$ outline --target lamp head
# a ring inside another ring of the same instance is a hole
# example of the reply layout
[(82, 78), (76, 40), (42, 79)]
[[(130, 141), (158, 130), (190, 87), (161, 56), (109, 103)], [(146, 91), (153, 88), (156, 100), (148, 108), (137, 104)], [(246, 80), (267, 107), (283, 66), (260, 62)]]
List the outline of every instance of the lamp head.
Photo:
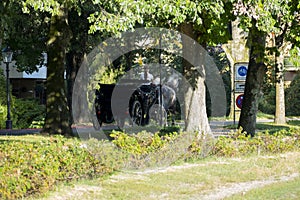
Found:
[(5, 63), (9, 63), (13, 61), (12, 60), (13, 53), (10, 47), (8, 46), (6, 46), (2, 51), (3, 62)]

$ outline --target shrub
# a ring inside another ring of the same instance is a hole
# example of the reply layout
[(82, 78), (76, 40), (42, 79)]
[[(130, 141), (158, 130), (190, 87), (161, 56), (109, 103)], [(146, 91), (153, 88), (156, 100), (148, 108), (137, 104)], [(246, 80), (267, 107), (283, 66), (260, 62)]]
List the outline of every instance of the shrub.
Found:
[(269, 114), (275, 115), (275, 108), (276, 100), (275, 102), (276, 93), (275, 88), (271, 86), (264, 88), (264, 94), (260, 100), (259, 103), (259, 110), (264, 113)]
[(3, 104), (7, 103), (6, 102), (6, 77), (4, 76), (4, 72), (1, 68), (0, 71), (0, 105)]
[(113, 142), (115, 145), (123, 150), (136, 155), (148, 154), (160, 149), (161, 148), (167, 143), (172, 140), (176, 139), (178, 135), (176, 132), (167, 134), (165, 132), (163, 136), (160, 136), (160, 133), (158, 133), (153, 134), (145, 131), (140, 132), (136, 134), (129, 135), (123, 132), (115, 131), (114, 130), (110, 136), (114, 139)]
[[(26, 128), (39, 128), (43, 125), (43, 121), (45, 116), (45, 105), (43, 105), (39, 104), (36, 100), (32, 99), (21, 99), (13, 98), (12, 102), (11, 117), (13, 121), (13, 128), (21, 129)], [(7, 106), (5, 105), (1, 105), (0, 103), (0, 128), (4, 128), (7, 115)]]
[(299, 116), (300, 114), (300, 75), (297, 75), (294, 79), (290, 85), (290, 87), (286, 89), (286, 93), (285, 98), (286, 96), (286, 102), (289, 102), (287, 103), (286, 104), (286, 111), (287, 115), (294, 116)]
[(32, 99), (15, 99), (13, 103), (12, 118), (14, 122), (13, 128), (18, 128), (20, 129), (25, 128), (29, 128), (34, 121), (43, 121), (43, 120), (45, 116), (45, 105), (43, 105), (39, 104), (36, 100)]
[(4, 141), (0, 147), (0, 164), (1, 168), (0, 189), (0, 199), (12, 199), (21, 198), (33, 194), (44, 192), (52, 188), (54, 184), (60, 181), (67, 181), (94, 176), (104, 173), (107, 173), (107, 168), (96, 159), (78, 140), (74, 139), (70, 140), (58, 136), (54, 137), (50, 137), (48, 140), (42, 139), (38, 142), (18, 141)]
[(7, 107), (3, 105), (0, 104), (0, 129), (2, 129), (6, 127), (5, 120), (6, 122), (7, 116)]
[(192, 135), (184, 132), (176, 133), (152, 134), (145, 131), (130, 135), (119, 131), (115, 131), (110, 135), (114, 139), (112, 142), (93, 139), (83, 142), (76, 139), (66, 139), (61, 136), (45, 137), (37, 137), (35, 141), (22, 140), (18, 138), (17, 140), (1, 140), (0, 151), (0, 199), (13, 199), (22, 198), (33, 194), (42, 193), (52, 188), (57, 182), (74, 180), (82, 178), (86, 178), (108, 174), (126, 167), (132, 168), (153, 166), (169, 164), (182, 160), (198, 159), (208, 156), (223, 156), (232, 157), (253, 154), (260, 154), (279, 153), (288, 151), (299, 150), (300, 146), (300, 130), (296, 128), (286, 130), (280, 130), (273, 134), (267, 133), (259, 133), (254, 137), (247, 136), (240, 130), (227, 136), (219, 137), (215, 139), (206, 134), (196, 133)]
[(273, 153), (279, 153), (296, 150), (299, 150), (300, 143), (299, 138), (300, 140), (300, 133), (299, 129), (291, 129), (289, 130), (282, 130), (275, 133), (271, 135), (268, 131), (264, 133), (259, 133), (254, 137), (247, 136), (240, 130), (232, 134), (227, 137), (219, 137), (211, 153), (212, 155), (223, 156), (227, 156), (231, 157), (234, 156), (240, 156), (252, 154), (259, 154), (266, 153), (264, 154)]

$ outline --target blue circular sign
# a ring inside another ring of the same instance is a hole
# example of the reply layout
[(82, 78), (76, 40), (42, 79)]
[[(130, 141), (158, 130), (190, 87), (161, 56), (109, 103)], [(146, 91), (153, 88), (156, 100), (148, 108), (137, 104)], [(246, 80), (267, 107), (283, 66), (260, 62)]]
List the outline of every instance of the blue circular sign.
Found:
[(238, 69), (238, 75), (241, 76), (246, 76), (247, 74), (247, 68), (244, 66), (240, 66)]

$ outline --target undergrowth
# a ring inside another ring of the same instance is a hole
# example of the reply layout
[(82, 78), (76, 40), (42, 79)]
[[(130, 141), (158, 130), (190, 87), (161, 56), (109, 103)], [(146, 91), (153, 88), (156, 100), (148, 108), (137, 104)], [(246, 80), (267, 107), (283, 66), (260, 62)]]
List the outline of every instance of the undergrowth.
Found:
[(216, 156), (237, 157), (252, 154), (263, 154), (280, 153), (290, 151), (299, 151), (300, 143), (300, 129), (293, 128), (288, 130), (284, 129), (271, 134), (267, 132), (259, 133), (254, 137), (248, 137), (240, 130), (227, 136), (221, 136), (215, 139), (209, 135), (195, 132), (191, 134), (183, 132), (174, 132), (161, 134), (157, 133), (153, 134), (145, 131), (140, 132), (136, 134), (127, 134), (117, 131), (112, 132), (111, 136), (114, 141), (91, 139), (87, 141), (80, 141), (77, 139), (68, 139), (59, 136), (45, 137), (33, 141), (27, 140), (0, 140), (0, 199), (17, 199), (46, 192), (59, 182), (65, 182), (85, 178), (94, 178), (98, 176), (106, 175), (125, 168), (139, 168), (153, 166), (169, 165), (175, 162), (201, 158), (211, 156)]

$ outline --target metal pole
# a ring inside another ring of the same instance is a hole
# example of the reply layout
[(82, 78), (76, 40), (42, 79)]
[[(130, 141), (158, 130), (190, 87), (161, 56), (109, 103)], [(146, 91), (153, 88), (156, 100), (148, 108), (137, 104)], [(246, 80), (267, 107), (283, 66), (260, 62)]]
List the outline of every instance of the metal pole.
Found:
[(11, 112), (10, 107), (10, 102), (9, 87), (9, 62), (6, 62), (6, 85), (7, 101), (7, 116), (6, 125), (6, 129), (12, 129), (12, 124), (10, 112)]
[(233, 84), (232, 88), (234, 89), (232, 89), (233, 95), (233, 115), (234, 127), (236, 124), (236, 113), (235, 98), (236, 98), (235, 91), (236, 93), (235, 88), (236, 79), (235, 81), (236, 77), (235, 77), (236, 75), (235, 64), (233, 64)]
[(160, 126), (164, 125), (163, 124), (163, 104), (162, 100), (163, 102), (162, 95), (162, 61), (161, 56), (162, 52), (161, 47), (161, 35), (160, 33), (159, 44), (159, 67), (160, 65), (159, 73), (160, 77), (159, 90), (159, 100), (160, 104), (159, 102), (160, 107), (159, 105), (160, 111), (159, 109), (160, 113)]

